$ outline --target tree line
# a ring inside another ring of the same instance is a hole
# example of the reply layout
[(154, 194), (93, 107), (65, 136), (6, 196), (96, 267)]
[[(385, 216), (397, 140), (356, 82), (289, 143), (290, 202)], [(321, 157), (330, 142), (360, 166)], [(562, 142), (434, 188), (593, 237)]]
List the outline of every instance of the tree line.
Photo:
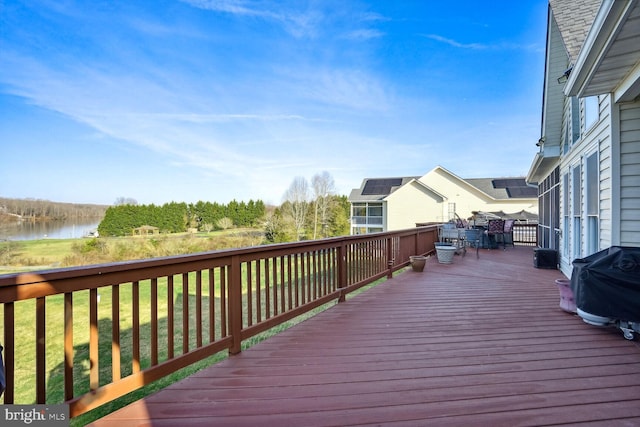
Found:
[(232, 201), (227, 204), (223, 204), (200, 201), (191, 204), (174, 202), (161, 205), (138, 205), (135, 199), (120, 197), (113, 206), (108, 208), (97, 230), (101, 236), (120, 236), (131, 235), (135, 229), (145, 225), (157, 227), (161, 233), (171, 233), (184, 232), (190, 229), (206, 232), (234, 227), (245, 227), (263, 230), (265, 243), (279, 243), (347, 235), (350, 230), (350, 205), (346, 196), (336, 195), (334, 180), (327, 171), (313, 175), (310, 182), (304, 177), (295, 177), (283, 197), (281, 206), (266, 206), (261, 200), (245, 202)]
[(194, 204), (174, 202), (157, 205), (120, 204), (109, 207), (106, 211), (103, 219), (98, 227), (98, 231), (101, 236), (120, 236), (131, 235), (134, 229), (144, 226), (150, 226), (157, 227), (161, 233), (172, 233), (185, 232), (191, 229), (208, 232), (233, 227), (251, 227), (262, 226), (261, 222), (265, 216), (265, 205), (261, 200), (255, 201), (251, 200), (247, 203), (234, 200), (227, 204), (223, 204), (200, 201)]
[(55, 202), (47, 200), (26, 198), (22, 199), (6, 198), (0, 197), (0, 213), (3, 218), (14, 220), (17, 218), (36, 221), (45, 220), (65, 220), (83, 218), (101, 218), (109, 206), (104, 205)]
[(346, 196), (336, 195), (334, 181), (331, 175), (326, 171), (314, 175), (309, 182), (305, 177), (295, 177), (284, 195), (280, 206), (266, 206), (262, 200), (244, 202), (232, 201), (227, 204), (200, 201), (196, 203), (174, 202), (157, 205), (140, 205), (134, 198), (119, 197), (112, 206), (52, 202), (44, 200), (0, 198), (0, 217), (13, 219), (17, 216), (24, 218), (45, 219), (102, 218), (97, 232), (102, 236), (130, 236), (135, 229), (146, 225), (156, 227), (160, 233), (177, 233), (192, 230), (207, 232), (235, 227), (259, 229), (264, 232), (265, 243), (278, 243), (346, 235), (350, 232), (350, 205)]

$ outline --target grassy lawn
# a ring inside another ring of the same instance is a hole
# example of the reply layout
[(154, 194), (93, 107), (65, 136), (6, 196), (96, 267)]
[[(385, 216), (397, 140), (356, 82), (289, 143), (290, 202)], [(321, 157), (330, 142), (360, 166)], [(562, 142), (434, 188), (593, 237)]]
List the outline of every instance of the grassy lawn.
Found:
[(0, 243), (0, 247), (5, 246), (12, 245), (13, 256), (16, 261), (13, 265), (7, 266), (0, 262), (0, 274), (6, 274), (30, 270), (60, 267), (65, 257), (72, 253), (73, 249), (73, 245), (77, 243), (78, 239), (41, 239), (39, 240), (30, 240), (11, 242), (4, 242)]
[[(15, 338), (15, 375), (16, 381), (15, 404), (31, 404), (35, 402), (35, 301), (24, 301), (15, 304), (16, 325)], [(55, 404), (64, 402), (63, 370), (63, 316), (64, 302), (62, 294), (46, 298), (46, 339), (47, 403)], [(74, 343), (74, 394), (79, 395), (89, 391), (89, 291), (74, 293), (73, 307), (74, 323), (73, 327)], [(223, 351), (132, 393), (71, 420), (72, 426), (81, 426), (192, 374), (203, 368), (227, 357), (227, 352)], [(112, 342), (111, 288), (102, 288), (100, 292), (98, 313), (100, 385), (106, 384), (112, 381)], [(132, 284), (119, 286), (120, 312), (120, 344), (122, 376), (130, 375), (132, 368)], [(140, 282), (140, 305), (141, 369), (151, 366), (150, 313), (151, 286), (149, 281)], [(166, 279), (158, 281), (159, 311), (159, 343), (158, 348), (160, 361), (167, 360), (167, 286)], [(173, 297), (175, 309), (175, 335), (173, 341), (176, 354), (182, 354), (182, 283), (179, 276), (175, 276)], [(243, 350), (332, 306), (336, 303), (332, 302), (243, 342)], [(196, 348), (195, 323), (195, 280), (189, 280), (190, 349)], [(203, 336), (208, 338), (208, 304), (203, 302)], [(219, 307), (219, 289), (215, 289), (216, 307)], [(209, 299), (207, 289), (203, 287), (203, 300)], [(218, 328), (216, 338), (222, 334)], [(0, 327), (0, 337), (5, 332)], [(4, 310), (0, 306), (0, 317)]]
[[(35, 402), (35, 301), (29, 300), (15, 303), (15, 367), (14, 372), (16, 380), (15, 402), (19, 404), (30, 404)], [(47, 403), (62, 403), (64, 399), (63, 391), (64, 353), (63, 341), (64, 315), (64, 295), (46, 297), (46, 337)], [(74, 395), (80, 395), (89, 391), (89, 291), (74, 292), (73, 301), (74, 372)], [(99, 376), (101, 385), (112, 382), (112, 287), (106, 287), (99, 290), (100, 300), (98, 308), (99, 356)], [(121, 378), (131, 374), (133, 354), (132, 321), (132, 284), (119, 285), (119, 321), (121, 364)], [(90, 419), (95, 419), (127, 403), (165, 386), (215, 361), (224, 358), (225, 354), (219, 354), (162, 380), (113, 403), (109, 404), (73, 420), (71, 425), (83, 425)], [(144, 281), (139, 283), (140, 307), (140, 336), (141, 370), (151, 366), (151, 342), (150, 337), (151, 309), (151, 281)], [(160, 362), (168, 358), (167, 309), (169, 296), (167, 292), (167, 278), (158, 281), (158, 350)], [(175, 334), (173, 338), (175, 353), (181, 355), (183, 346), (182, 323), (182, 293), (183, 289), (181, 275), (176, 275), (174, 281), (173, 301), (175, 317), (174, 322)], [(195, 274), (191, 274), (188, 290), (189, 296), (190, 332), (195, 330)], [(208, 310), (203, 315), (207, 316), (203, 322), (203, 336), (208, 338)], [(191, 332), (189, 339), (189, 349), (196, 348), (196, 332)], [(203, 300), (210, 298), (206, 286), (203, 290)], [(216, 337), (220, 337), (218, 314)], [(220, 295), (213, 295), (217, 303)], [(4, 335), (3, 326), (0, 330), (0, 336)], [(209, 306), (203, 302), (203, 311)], [(0, 306), (0, 317), (4, 308)]]
[(257, 245), (262, 243), (262, 229), (234, 228), (232, 229), (209, 232), (163, 234), (146, 236), (102, 237), (98, 239), (85, 238), (79, 239), (46, 239), (0, 242), (0, 274), (7, 274), (64, 267), (133, 260), (214, 250)]
[[(151, 384), (130, 394), (71, 420), (71, 426), (81, 426), (100, 418), (126, 405), (149, 395), (202, 369), (226, 358), (228, 353), (222, 352), (186, 368)], [(275, 327), (251, 338), (243, 342), (242, 349), (245, 350), (258, 343), (291, 327), (308, 319), (321, 312), (334, 306), (338, 302), (334, 301), (317, 308), (303, 315)], [(352, 298), (365, 291), (385, 281), (387, 279), (381, 279), (348, 295), (348, 299)], [(101, 358), (104, 357), (101, 349)], [(402, 270), (395, 274), (399, 274)]]
[[(15, 304), (15, 353), (16, 403), (30, 404), (35, 402), (35, 301), (23, 301)], [(46, 297), (46, 337), (47, 403), (63, 403), (63, 355), (64, 299), (62, 295)], [(73, 293), (74, 373), (74, 394), (78, 395), (89, 392), (89, 291)], [(183, 338), (182, 331), (182, 275), (175, 275), (174, 280), (174, 290), (172, 295), (168, 295), (167, 278), (159, 278), (158, 283), (158, 350), (160, 363), (168, 357), (167, 310), (169, 298), (173, 300), (175, 317), (174, 322), (175, 333), (173, 338), (175, 354), (181, 354)], [(136, 400), (148, 395), (201, 369), (227, 357), (227, 352), (223, 351), (132, 393), (71, 420), (71, 426), (82, 426)], [(99, 289), (100, 301), (98, 307), (99, 359), (100, 384), (106, 384), (112, 381), (112, 286)], [(78, 250), (76, 246), (91, 239), (73, 239), (53, 240), (44, 240), (20, 242), (19, 257), (36, 260), (50, 268)], [(129, 375), (132, 370), (132, 290), (133, 284), (119, 285), (119, 322), (122, 377)], [(139, 282), (140, 312), (141, 370), (151, 366), (150, 322), (151, 281)], [(204, 343), (208, 342), (209, 330), (208, 298), (215, 298), (217, 329), (214, 334), (218, 339), (221, 335), (219, 313), (220, 290), (216, 287), (210, 296), (208, 286), (202, 286), (203, 306), (202, 332)], [(336, 304), (331, 302), (291, 321), (285, 323), (248, 340), (242, 344), (245, 349)], [(190, 273), (187, 291), (189, 307), (189, 349), (196, 348), (195, 324), (196, 284), (195, 273)], [(349, 298), (385, 280), (380, 280), (349, 295)], [(116, 243), (126, 244), (137, 237), (114, 239)], [(203, 271), (202, 283), (208, 283), (208, 271)], [(0, 321), (0, 337), (4, 336), (4, 323)], [(22, 266), (22, 271), (38, 269), (31, 266)], [(194, 238), (210, 239), (211, 235), (201, 235)], [(5, 308), (0, 304), (0, 320)], [(184, 236), (191, 240), (195, 236)]]

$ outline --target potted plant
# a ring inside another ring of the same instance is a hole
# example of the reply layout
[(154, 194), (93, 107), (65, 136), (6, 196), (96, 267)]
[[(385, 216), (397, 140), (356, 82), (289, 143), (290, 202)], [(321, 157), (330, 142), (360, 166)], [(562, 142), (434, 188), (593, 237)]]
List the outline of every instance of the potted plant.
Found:
[(568, 279), (556, 279), (555, 282), (559, 290), (560, 296), (560, 306), (564, 311), (572, 313), (576, 313), (577, 310), (573, 292), (571, 288), (571, 281)]
[(436, 243), (435, 245), (438, 262), (444, 264), (451, 264), (453, 260), (454, 255), (457, 249), (453, 244), (449, 243)]
[(418, 272), (422, 272), (424, 269), (426, 263), (427, 257), (419, 255), (415, 255), (417, 256), (410, 256), (410, 263), (413, 270), (413, 271)]

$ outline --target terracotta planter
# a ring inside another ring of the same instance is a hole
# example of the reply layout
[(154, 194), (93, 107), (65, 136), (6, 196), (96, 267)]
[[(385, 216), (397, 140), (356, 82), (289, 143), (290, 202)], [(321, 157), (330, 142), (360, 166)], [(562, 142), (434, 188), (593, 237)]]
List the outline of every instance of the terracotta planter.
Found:
[(423, 256), (410, 256), (410, 263), (414, 272), (422, 272), (424, 269), (426, 263), (427, 257)]

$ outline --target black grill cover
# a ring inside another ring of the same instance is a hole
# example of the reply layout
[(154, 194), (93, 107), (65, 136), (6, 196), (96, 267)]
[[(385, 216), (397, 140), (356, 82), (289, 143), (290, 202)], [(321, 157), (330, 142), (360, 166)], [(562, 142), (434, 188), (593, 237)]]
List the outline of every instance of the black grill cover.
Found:
[(627, 247), (613, 246), (584, 258), (574, 260), (571, 284), (577, 307), (588, 313), (613, 319), (636, 322), (640, 322), (640, 247)]

